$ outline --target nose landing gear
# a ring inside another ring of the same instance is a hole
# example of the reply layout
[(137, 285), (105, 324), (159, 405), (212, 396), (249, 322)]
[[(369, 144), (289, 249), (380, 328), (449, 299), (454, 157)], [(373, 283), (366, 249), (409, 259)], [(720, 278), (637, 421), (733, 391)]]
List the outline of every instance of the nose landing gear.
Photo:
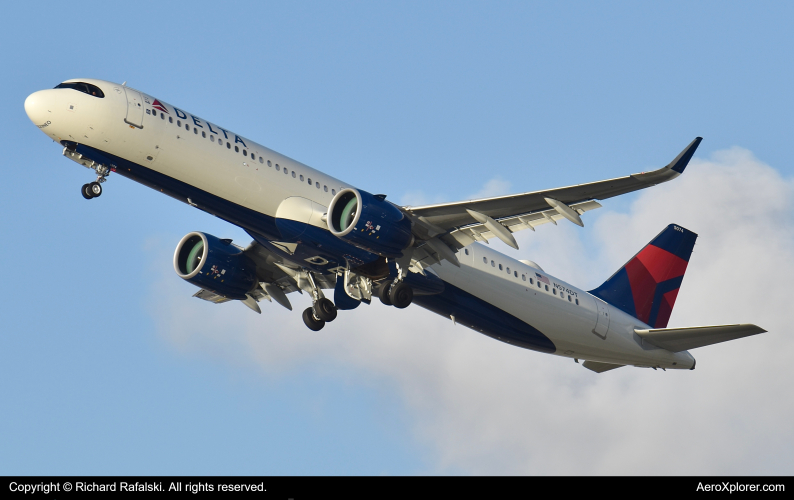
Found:
[(81, 193), (85, 199), (90, 199), (98, 197), (101, 195), (103, 190), (101, 184), (106, 181), (106, 177), (110, 174), (111, 170), (107, 167), (103, 165), (98, 165), (93, 167), (97, 173), (97, 180), (83, 185), (81, 189)]
[(100, 182), (93, 182), (82, 185), (81, 192), (85, 199), (89, 199), (93, 198), (98, 197), (102, 194), (102, 188)]

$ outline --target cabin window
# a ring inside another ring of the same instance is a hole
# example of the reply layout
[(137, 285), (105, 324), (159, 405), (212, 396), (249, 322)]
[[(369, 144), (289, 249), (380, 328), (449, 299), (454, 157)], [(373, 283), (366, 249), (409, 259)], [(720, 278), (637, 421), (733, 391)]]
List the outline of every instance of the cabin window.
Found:
[(567, 295), (569, 296), (567, 297), (569, 302), (572, 302), (571, 295)]
[(542, 284), (539, 280), (537, 283), (537, 284), (539, 288), (542, 288)]
[(545, 285), (545, 291), (549, 291), (549, 286), (547, 285)]
[(239, 152), (240, 151), (238, 146), (236, 146), (234, 147), (235, 151), (235, 152)]
[(247, 156), (247, 150), (243, 150), (243, 155), (246, 156)]
[(259, 163), (262, 164), (264, 163), (263, 157), (260, 156), (259, 159)]
[(499, 264), (498, 267), (500, 271), (504, 269), (503, 268), (502, 264)]
[(530, 284), (534, 284), (533, 278), (530, 278), (529, 280)]
[(269, 160), (267, 160), (267, 163), (268, 167), (272, 167), (271, 161)]
[(173, 117), (169, 117), (169, 123), (173, 123)]
[(292, 177), (295, 178), (296, 178), (296, 172), (294, 171), (292, 171)]
[(335, 195), (336, 194), (335, 189), (330, 190), (332, 191), (332, 195)]
[(151, 111), (150, 109), (146, 109), (146, 113), (147, 115), (151, 115)]
[(280, 167), (279, 164), (276, 164), (275, 167), (276, 171), (280, 171)]
[(202, 131), (202, 137), (205, 138), (206, 138), (206, 132), (204, 131)]
[(194, 134), (197, 135), (198, 135), (198, 131), (197, 128), (194, 127)]
[(178, 127), (182, 128), (181, 127), (181, 121), (179, 120), (177, 120), (177, 123)]
[(488, 261), (487, 258), (487, 257), (483, 257), (483, 261), (486, 265)]
[(163, 114), (161, 111), (160, 116), (163, 121), (165, 118), (164, 112)]
[(552, 291), (554, 295), (557, 295), (556, 289), (553, 289)]
[(469, 255), (469, 251), (468, 249), (464, 249), (465, 255)]
[(514, 271), (514, 277), (516, 277), (517, 279), (518, 275), (517, 271)]
[(185, 125), (186, 130), (188, 130), (189, 132), (190, 128), (188, 123), (187, 122)]
[(522, 281), (526, 281), (526, 275), (524, 274), (521, 275)]
[(307, 178), (307, 181), (310, 186), (313, 184), (310, 178)]
[(215, 140), (214, 136), (211, 135), (210, 138), (211, 142), (214, 142)]
[(320, 183), (318, 182), (316, 182), (316, 188), (319, 189), (320, 189)]
[(285, 175), (288, 174), (288, 169), (286, 167), (282, 170), (284, 171)]
[(510, 268), (508, 267), (507, 266), (506, 271), (509, 275), (510, 273)]
[[(301, 174), (299, 178), (302, 183), (304, 180), (304, 176), (302, 175)], [(293, 178), (294, 176), (294, 171), (293, 173)], [(310, 182), (309, 182), (310, 184), (312, 183)]]
[(575, 299), (575, 304), (578, 305), (579, 305), (579, 300), (577, 299), (579, 298)]
[(492, 259), (491, 261), (491, 266), (494, 267), (495, 267), (495, 263)]

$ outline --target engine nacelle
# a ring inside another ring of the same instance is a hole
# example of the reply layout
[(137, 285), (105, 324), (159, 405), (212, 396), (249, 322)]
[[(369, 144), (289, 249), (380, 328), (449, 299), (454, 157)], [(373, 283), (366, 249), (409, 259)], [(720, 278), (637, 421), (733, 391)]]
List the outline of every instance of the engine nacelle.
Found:
[(332, 234), (361, 248), (382, 256), (395, 258), (402, 256), (402, 251), (412, 245), (414, 240), (411, 231), (411, 222), (395, 205), (369, 193), (351, 188), (341, 190), (335, 195), (328, 208), (327, 223)]
[(255, 264), (236, 246), (231, 244), (231, 240), (222, 240), (209, 234), (198, 232), (191, 232), (182, 238), (175, 250), (174, 257), (174, 269), (179, 276), (192, 284), (231, 299), (245, 300), (247, 293), (254, 289), (258, 284)]

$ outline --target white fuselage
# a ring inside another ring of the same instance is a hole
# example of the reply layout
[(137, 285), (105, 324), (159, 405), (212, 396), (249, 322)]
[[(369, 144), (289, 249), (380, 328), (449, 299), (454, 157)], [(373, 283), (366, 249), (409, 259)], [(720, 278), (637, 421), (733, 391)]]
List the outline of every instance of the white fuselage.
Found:
[[(31, 95), (24, 105), (30, 119), (46, 134), (57, 142), (68, 141), (86, 145), (124, 159), (271, 218), (285, 217), (283, 201), (295, 197), (311, 201), (313, 206), (327, 207), (336, 192), (350, 185), (198, 117), (144, 94), (111, 82), (96, 80), (81, 80), (104, 88), (105, 97), (100, 99), (71, 89), (44, 90)], [(587, 292), (476, 242), (457, 253), (461, 266), (435, 265), (430, 268), (444, 281), (490, 304), (532, 326), (553, 342), (557, 355), (608, 363), (686, 369), (693, 367), (695, 359), (687, 352), (675, 353), (643, 344), (633, 329), (648, 329), (648, 325), (605, 303)], [(316, 217), (306, 217), (304, 222), (326, 230), (325, 222)], [(155, 102), (161, 103), (161, 109), (153, 108)]]

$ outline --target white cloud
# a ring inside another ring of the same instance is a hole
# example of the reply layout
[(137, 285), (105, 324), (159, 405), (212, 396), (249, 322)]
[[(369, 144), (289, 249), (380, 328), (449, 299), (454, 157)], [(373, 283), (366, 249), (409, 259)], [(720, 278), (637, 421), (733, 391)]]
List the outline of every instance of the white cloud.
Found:
[(497, 176), (498, 177), (493, 178), (486, 182), (482, 189), (467, 198), (474, 200), (477, 199), (495, 197), (503, 195), (510, 194), (510, 189), (511, 183)]
[(699, 239), (671, 319), (671, 326), (744, 322), (756, 322), (770, 333), (692, 351), (699, 362), (695, 371), (653, 371), (627, 367), (597, 375), (566, 359), (504, 345), (414, 306), (402, 311), (376, 303), (343, 313), (319, 334), (306, 330), (299, 312), (310, 304), (307, 297), (292, 299), (296, 310), (291, 313), (274, 304), (264, 304), (262, 317), (237, 304), (213, 305), (189, 298), (192, 288), (168, 272), (153, 289), (152, 306), (163, 334), (187, 354), (204, 353), (236, 364), (255, 363), (266, 377), (276, 378), (295, 371), (316, 370), (342, 380), (399, 392), (410, 414), (416, 439), (432, 450), (438, 472), (462, 471), (478, 474), (794, 474), (794, 397), (789, 359), (794, 353), (794, 342), (789, 332), (788, 285), (794, 281), (793, 183), (740, 147), (716, 153), (710, 161), (694, 160), (682, 178), (643, 192), (627, 213), (610, 212), (608, 207), (587, 215), (590, 234), (570, 225), (541, 227), (536, 233), (519, 233), (520, 255), (537, 261), (551, 273), (578, 284), (597, 286), (671, 221), (698, 232)]

